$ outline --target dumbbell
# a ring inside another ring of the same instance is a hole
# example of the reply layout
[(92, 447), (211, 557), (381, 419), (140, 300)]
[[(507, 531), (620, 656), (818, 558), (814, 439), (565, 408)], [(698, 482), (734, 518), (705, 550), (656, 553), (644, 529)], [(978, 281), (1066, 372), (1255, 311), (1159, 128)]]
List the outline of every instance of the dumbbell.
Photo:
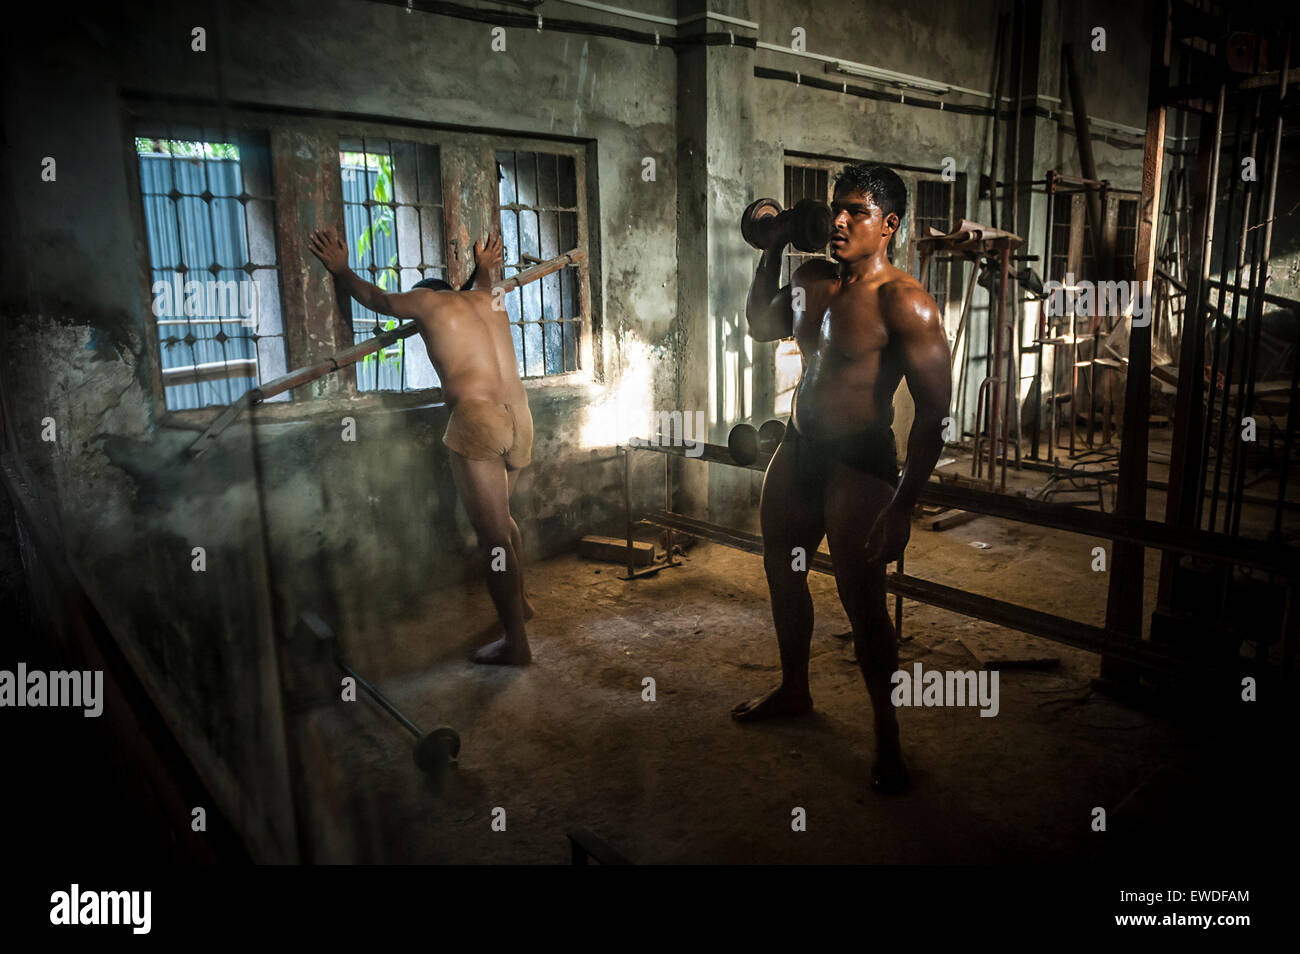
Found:
[(773, 454), (785, 436), (786, 426), (784, 422), (776, 419), (772, 419), (763, 423), (758, 429), (758, 441), (760, 453)]
[(455, 764), (460, 748), (459, 734), (449, 727), (440, 727), (426, 734), (376, 688), (353, 669), (342, 659), (335, 631), (319, 616), (312, 612), (304, 612), (299, 619), (299, 627), (329, 646), (335, 663), (344, 674), (351, 677), (375, 702), (416, 738), (413, 755), (416, 764), (423, 773), (434, 774)]
[(747, 207), (741, 218), (741, 234), (751, 246), (762, 251), (772, 248), (783, 239), (802, 252), (819, 252), (827, 246), (833, 227), (833, 220), (829, 207), (813, 199), (802, 199), (790, 210), (782, 210), (781, 204), (770, 198), (760, 198)]
[(733, 426), (728, 435), (728, 449), (734, 461), (742, 465), (753, 463), (761, 453), (769, 455), (773, 454), (784, 436), (785, 424), (778, 420), (769, 420), (757, 429), (750, 424), (742, 422)]

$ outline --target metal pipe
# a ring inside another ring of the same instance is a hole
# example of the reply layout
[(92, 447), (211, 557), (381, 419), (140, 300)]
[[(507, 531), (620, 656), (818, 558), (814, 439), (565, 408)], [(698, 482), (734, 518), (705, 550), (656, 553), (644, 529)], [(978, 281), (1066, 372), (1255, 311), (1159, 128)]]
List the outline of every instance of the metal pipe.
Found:
[[(1296, 323), (1296, 343), (1293, 352), (1293, 367), (1287, 413), (1287, 421), (1280, 467), (1277, 497), (1272, 534), (1273, 538), (1280, 541), (1282, 537), (1282, 516), (1286, 506), (1286, 495), (1294, 438), (1297, 428), (1297, 418), (1300, 413), (1300, 323)], [(1293, 587), (1293, 591), (1300, 590), (1300, 587)]]
[[(1245, 381), (1247, 391), (1245, 407), (1248, 412), (1253, 412), (1254, 396), (1258, 366), (1259, 339), (1262, 329), (1263, 293), (1268, 281), (1281, 147), (1284, 127), (1283, 104), (1286, 95), (1291, 51), (1291, 38), (1289, 33), (1280, 76), (1269, 183), (1261, 238), (1257, 243), (1259, 253), (1253, 262), (1251, 272), (1251, 300), (1247, 314), (1248, 325), (1251, 329), (1249, 336), (1248, 372)], [(1239, 530), (1241, 503), (1237, 498), (1234, 502), (1231, 533), (1235, 536)], [(1243, 465), (1239, 469), (1235, 495), (1244, 493), (1245, 450), (1242, 446)]]
[[(1207, 299), (1205, 283), (1209, 276), (1217, 206), (1218, 178), (1226, 94), (1226, 86), (1220, 83), (1209, 139), (1203, 138), (1199, 149), (1194, 200), (1195, 214), (1199, 211), (1198, 232), (1189, 262), (1179, 362), (1180, 370), (1178, 382), (1169, 470), (1170, 489), (1166, 501), (1166, 520), (1182, 525), (1194, 525), (1204, 477), (1199, 467), (1201, 442), (1200, 419), (1203, 415), (1204, 327)], [(1173, 567), (1167, 563), (1162, 569), (1162, 579), (1170, 579)], [(1202, 117), (1201, 127), (1203, 134), (1210, 119)]]
[(1010, 227), (1008, 231), (1020, 233), (1020, 225), (1018, 217), (1019, 197), (1019, 182), (1021, 143), (1021, 131), (1024, 91), (1025, 21), (1024, 0), (1017, 0), (1015, 7), (1015, 33), (1018, 39), (1018, 46), (1015, 58), (1016, 70), (1016, 98), (1013, 113), (1013, 143), (1011, 165), (1011, 192)]
[[(1062, 56), (1066, 69), (1068, 85), (1073, 111), (1073, 117), (1081, 170), (1085, 179), (1097, 181), (1096, 166), (1092, 150), (1091, 136), (1082, 87), (1074, 57), (1072, 44), (1067, 43), (1062, 46)], [(1111, 277), (1114, 269), (1110, 247), (1106, 237), (1101, 198), (1095, 188), (1085, 192), (1088, 216), (1092, 230), (1098, 270), (1102, 276)]]
[[(990, 485), (994, 480), (998, 440), (1001, 433), (1000, 429), (1003, 394), (1002, 390), (1003, 382), (1000, 377), (1005, 371), (1003, 359), (1003, 334), (1006, 318), (1006, 302), (1008, 279), (1008, 261), (1009, 249), (1004, 247), (998, 256), (1000, 281), (997, 308), (997, 323), (993, 338), (994, 350), (992, 365), (998, 373), (992, 378), (993, 384), (990, 389), (989, 474)], [(1003, 453), (1005, 467), (1005, 443)]]
[[(1300, 572), (1300, 547), (1246, 537), (1234, 537), (1193, 528), (1179, 528), (1143, 517), (1131, 518), (1115, 514), (1106, 514), (1003, 494), (990, 489), (929, 481), (921, 488), (919, 503), (961, 510), (1082, 535), (1193, 555), (1218, 563), (1231, 563), (1291, 573)], [(766, 463), (761, 458), (748, 465), (735, 464), (726, 445), (705, 444), (701, 454), (695, 460), (762, 472)], [(642, 445), (638, 450), (685, 457), (685, 447)]]
[(627, 564), (628, 579), (635, 577), (635, 557), (633, 535), (633, 528), (632, 505), (630, 487), (630, 449), (626, 447), (619, 447), (623, 457), (623, 489), (625, 509), (625, 520)]
[[(903, 632), (903, 597), (901, 592), (897, 592), (895, 596), (895, 637), (896, 643), (901, 640)], [(896, 572), (901, 576), (904, 572), (904, 562), (905, 552), (898, 559)]]
[[(974, 452), (972, 456), (972, 475), (977, 479), (981, 478), (983, 461), (981, 448), (981, 422), (986, 426), (988, 420), (986, 399), (988, 388), (993, 380), (992, 376), (986, 376), (981, 382), (977, 390), (977, 402), (974, 435)], [(990, 480), (993, 478), (990, 470)]]
[[(956, 409), (958, 422), (964, 422), (964, 410), (967, 403), (965, 389), (966, 370), (969, 360), (970, 350), (969, 316), (977, 281), (979, 262), (978, 258), (972, 260), (972, 271), (967, 285), (966, 294), (952, 353), (950, 357), (950, 375), (953, 365), (957, 360), (958, 347), (962, 350), (960, 364), (957, 368), (957, 390)], [(978, 407), (975, 415), (978, 417)]]
[[(1236, 262), (1232, 290), (1232, 306), (1228, 328), (1228, 348), (1224, 373), (1223, 404), (1220, 414), (1223, 425), (1220, 429), (1215, 458), (1215, 467), (1207, 529), (1214, 530), (1216, 525), (1227, 433), (1232, 429), (1228, 423), (1238, 333), (1237, 318), (1240, 299), (1242, 275), (1244, 271), (1249, 224), (1255, 190), (1253, 184), (1244, 189), (1244, 200), (1236, 251)], [(1256, 94), (1252, 123), (1249, 155), (1255, 155), (1258, 142), (1258, 131), (1263, 95), (1262, 91)], [(1233, 465), (1229, 468), (1229, 492), (1225, 494), (1225, 511), (1228, 504), (1237, 454), (1233, 451)], [(1228, 519), (1225, 513), (1225, 530)]]
[(993, 122), (989, 180), (990, 226), (998, 228), (997, 200), (1000, 133), (1000, 119), (1002, 95), (1002, 75), (1004, 66), (1006, 42), (1005, 35), (1009, 16), (1003, 12), (999, 17), (995, 58), (996, 66), (995, 89), (992, 105)]
[[(1213, 336), (1211, 369), (1209, 380), (1209, 394), (1205, 404), (1203, 432), (1204, 438), (1201, 449), (1199, 469), (1203, 485), (1209, 470), (1209, 456), (1212, 436), (1216, 434), (1214, 410), (1218, 402), (1218, 379), (1222, 346), (1219, 330), (1223, 325), (1217, 316), (1214, 320), (1215, 332)], [(1224, 246), (1228, 238), (1236, 205), (1240, 175), (1229, 175), (1229, 193), (1223, 222)], [(1238, 110), (1236, 128), (1234, 135), (1234, 159), (1231, 169), (1241, 169), (1241, 152), (1244, 112)], [(1193, 525), (1200, 526), (1204, 515), (1205, 493), (1199, 493), (1197, 499)], [(1218, 316), (1222, 317), (1222, 310), (1226, 293), (1226, 286), (1219, 282)], [(1226, 421), (1221, 416), (1218, 420), (1218, 428), (1224, 428)], [(1220, 262), (1226, 262), (1226, 255), (1220, 255)]]
[(420, 739), (423, 734), (419, 727), (408, 718), (376, 688), (343, 661), (341, 657), (335, 655), (335, 662), (345, 672), (356, 681), (371, 698), (391, 715), (416, 738)]
[[(1170, 648), (1159, 648), (1146, 641), (1134, 640), (1114, 630), (1091, 625), (896, 572), (886, 575), (886, 589), (895, 594), (966, 616), (983, 620), (1147, 668), (1178, 670), (1198, 664), (1194, 659), (1177, 654)], [(646, 519), (653, 523), (670, 526), (719, 544), (747, 552), (761, 554), (763, 544), (759, 535), (676, 514), (647, 514)], [(818, 552), (809, 558), (809, 569), (833, 575), (833, 564)], [(1002, 494), (987, 494), (1005, 500)]]
[[(1037, 370), (1039, 393), (1039, 413), (1033, 436), (1033, 459), (1039, 460), (1039, 432), (1042, 424), (1041, 417), (1044, 400), (1042, 377), (1044, 366), (1043, 358), (1046, 339), (1052, 335), (1050, 317), (1045, 303), (1041, 308), (1041, 318), (1039, 324)], [(1052, 263), (1056, 170), (1046, 172), (1047, 203), (1043, 268), (1043, 278), (1044, 282), (1052, 280)], [(1053, 349), (1052, 376), (1045, 405), (1050, 415), (1048, 426), (1049, 449), (1047, 460), (1052, 461), (1055, 452), (1054, 441), (1057, 408), (1055, 401), (1056, 353)]]

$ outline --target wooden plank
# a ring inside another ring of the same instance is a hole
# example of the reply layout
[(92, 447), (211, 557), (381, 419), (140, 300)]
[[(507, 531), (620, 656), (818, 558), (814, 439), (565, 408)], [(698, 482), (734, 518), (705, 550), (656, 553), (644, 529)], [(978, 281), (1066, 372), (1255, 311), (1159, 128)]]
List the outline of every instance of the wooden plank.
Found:
[(961, 633), (957, 638), (978, 661), (983, 669), (1050, 669), (1059, 665), (1061, 659), (1050, 652), (1050, 647), (1044, 645), (1041, 639), (1011, 631), (993, 633)]
[(949, 510), (930, 522), (928, 528), (933, 531), (942, 531), (971, 522), (982, 515), (969, 511)]

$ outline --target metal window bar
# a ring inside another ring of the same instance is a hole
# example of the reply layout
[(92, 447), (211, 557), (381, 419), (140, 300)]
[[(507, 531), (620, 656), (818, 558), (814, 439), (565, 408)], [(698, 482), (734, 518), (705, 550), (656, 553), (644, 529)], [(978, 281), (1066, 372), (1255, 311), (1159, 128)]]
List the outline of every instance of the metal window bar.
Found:
[[(218, 243), (216, 234), (215, 217), (212, 207), (212, 198), (205, 198), (209, 210), (206, 216), (209, 229), (209, 235), (213, 257), (212, 263), (209, 268), (214, 280), (218, 279), (220, 272), (218, 260)], [(229, 357), (228, 339), (223, 324), (216, 337), (220, 344), (223, 367), (229, 369)], [(206, 193), (211, 196), (215, 195), (212, 179), (212, 162), (205, 159), (202, 164)], [(231, 392), (230, 378), (226, 377), (222, 380), (225, 385), (226, 403), (232, 402), (235, 396)], [(245, 245), (247, 248), (247, 237), (245, 233)]]
[[(166, 407), (173, 410), (227, 403), (257, 384), (260, 376), (261, 338), (277, 339), (279, 354), (283, 355), (283, 334), (261, 335), (256, 325), (250, 334), (226, 330), (229, 324), (247, 331), (240, 314), (224, 317), (220, 312), (230, 298), (221, 296), (221, 286), (201, 284), (203, 315), (189, 315), (184, 285), (206, 270), (213, 282), (223, 281), (223, 273), (244, 272), (243, 279), (236, 279), (236, 308), (244, 302), (239, 282), (252, 281), (257, 270), (279, 271), (279, 263), (253, 263), (248, 204), (255, 201), (275, 202), (272, 196), (249, 193), (243, 165), (250, 152), (266, 146), (245, 134), (216, 133), (200, 128), (179, 131), (169, 123), (160, 129), (143, 125), (134, 131), (153, 280), (169, 282), (173, 293), (179, 288), (183, 318), (156, 316)], [(199, 165), (200, 182), (183, 181), (178, 174), (182, 161)], [(166, 200), (175, 239), (172, 243), (158, 200)], [(237, 159), (214, 155), (213, 144), (238, 150)], [(199, 221), (186, 200), (201, 200), (205, 223)], [(174, 349), (179, 345), (188, 350), (188, 364), (175, 362)], [(218, 210), (238, 202), (237, 217), (230, 208), (218, 230)], [(204, 252), (199, 234), (206, 232), (208, 262), (199, 262)], [(143, 142), (166, 143), (152, 152), (143, 151)], [(216, 315), (206, 314), (209, 302), (219, 307)], [(166, 190), (158, 188), (164, 168)], [(185, 326), (185, 336), (176, 337), (178, 326)], [(215, 174), (225, 168), (234, 175)]]
[[(502, 150), (495, 153), (498, 170), (498, 201), (504, 249), (504, 273), (508, 277), (577, 245), (579, 209), (575, 158), (566, 154)], [(510, 291), (506, 303), (520, 377), (543, 377), (578, 371), (582, 319), (579, 302), (580, 266), (570, 266), (536, 283)]]
[[(943, 181), (917, 180), (916, 207), (912, 226), (913, 244), (926, 234), (926, 228), (932, 226), (945, 234), (954, 224), (954, 192), (953, 183)], [(950, 262), (936, 262), (927, 276), (918, 276), (939, 306), (942, 314), (946, 314), (949, 302), (952, 267)], [(920, 257), (914, 255), (918, 268)]]
[[(370, 139), (363, 137), (342, 137), (339, 145), (346, 239), (351, 263), (378, 285), (381, 274), (394, 291), (408, 290), (416, 281), (431, 277), (447, 278), (440, 161), (435, 145), (391, 139)], [(439, 383), (434, 369), (417, 339), (402, 339), (362, 365), (357, 371), (357, 390), (409, 391), (436, 387)], [(353, 301), (352, 314), (354, 345), (385, 331), (381, 317)], [(391, 173), (387, 200), (376, 198), (376, 189), (385, 159)], [(370, 235), (365, 262), (356, 244), (365, 233)], [(395, 367), (386, 366), (386, 356), (395, 359)], [(408, 354), (408, 346), (416, 349), (416, 354)], [(350, 158), (360, 155), (360, 165)], [(412, 257), (412, 243), (419, 254)]]

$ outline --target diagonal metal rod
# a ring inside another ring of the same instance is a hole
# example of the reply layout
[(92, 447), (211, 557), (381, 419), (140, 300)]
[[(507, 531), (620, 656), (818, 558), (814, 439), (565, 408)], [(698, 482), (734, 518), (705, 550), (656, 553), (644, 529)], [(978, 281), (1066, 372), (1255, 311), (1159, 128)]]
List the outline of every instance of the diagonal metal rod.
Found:
[[(313, 364), (295, 370), (247, 392), (223, 410), (207, 429), (186, 451), (191, 460), (201, 455), (239, 416), (244, 410), (278, 394), (295, 388), (353, 364), (364, 357), (418, 332), (418, 321), (409, 321), (399, 327), (375, 336)], [(494, 293), (499, 289), (506, 291), (535, 281), (571, 265), (582, 265), (587, 258), (584, 250), (574, 249), (559, 256), (536, 265), (492, 285)]]

